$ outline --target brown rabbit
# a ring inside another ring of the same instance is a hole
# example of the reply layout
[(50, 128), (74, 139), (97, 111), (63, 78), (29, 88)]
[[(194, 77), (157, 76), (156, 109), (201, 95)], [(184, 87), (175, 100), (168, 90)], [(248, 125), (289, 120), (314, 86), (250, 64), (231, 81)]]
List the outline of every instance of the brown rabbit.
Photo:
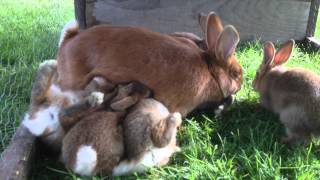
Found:
[(286, 129), (287, 137), (283, 138), (283, 141), (288, 143), (300, 140), (308, 140), (311, 135), (318, 135), (320, 131), (320, 76), (308, 70), (300, 68), (287, 68), (282, 66), (289, 58), (292, 52), (294, 45), (294, 40), (289, 40), (278, 49), (276, 54), (274, 46), (271, 42), (266, 42), (264, 45), (264, 58), (253, 82), (253, 87), (260, 95), (260, 99), (262, 106), (280, 115), (280, 120), (284, 125)]
[(95, 106), (103, 101), (103, 96), (97, 92), (90, 94), (91, 92), (98, 91), (106, 91), (106, 89), (110, 90), (112, 88), (112, 84), (109, 83), (102, 78), (96, 77), (91, 81), (83, 91), (73, 92), (71, 91), (62, 93), (59, 89), (50, 85), (56, 80), (57, 74), (57, 62), (54, 60), (48, 60), (40, 64), (38, 72), (32, 89), (31, 96), (31, 101), (28, 112), (25, 117), (22, 123), (33, 135), (41, 137), (42, 140), (48, 144), (51, 145), (57, 149), (59, 149), (61, 141), (64, 135), (64, 129), (60, 126), (59, 115), (61, 110), (74, 104), (83, 104), (89, 107)]
[(66, 167), (81, 175), (94, 175), (99, 173), (106, 174), (111, 174), (114, 167), (118, 165), (123, 155), (124, 151), (122, 129), (119, 123), (122, 119), (124, 115), (124, 112), (115, 112), (100, 110), (101, 111), (92, 112), (78, 120), (80, 121), (74, 125), (66, 135), (63, 140), (61, 157)]
[(206, 19), (205, 28), (207, 49), (201, 48), (197, 45), (195, 41), (183, 35), (167, 35), (149, 31), (143, 28), (99, 25), (80, 32), (72, 30), (66, 33), (65, 39), (63, 41), (57, 55), (59, 76), (58, 81), (58, 85), (63, 91), (68, 90), (81, 90), (95, 76), (102, 76), (116, 84), (133, 81), (138, 81), (150, 88), (154, 94), (154, 98), (163, 103), (172, 112), (180, 112), (184, 116), (199, 105), (208, 102), (219, 102), (224, 98), (236, 93), (240, 89), (242, 82), (242, 68), (238, 63), (234, 54), (237, 45), (239, 41), (239, 37), (238, 33), (234, 27), (229, 25), (223, 28), (220, 18), (214, 13), (210, 13)]

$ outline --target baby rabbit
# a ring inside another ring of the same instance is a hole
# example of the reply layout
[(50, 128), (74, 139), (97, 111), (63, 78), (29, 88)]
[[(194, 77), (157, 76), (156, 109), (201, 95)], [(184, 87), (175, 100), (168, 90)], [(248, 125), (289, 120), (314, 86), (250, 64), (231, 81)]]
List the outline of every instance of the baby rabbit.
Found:
[(61, 158), (67, 168), (72, 169), (76, 173), (82, 175), (94, 175), (99, 173), (106, 174), (111, 174), (114, 167), (119, 164), (124, 152), (122, 129), (119, 123), (123, 117), (124, 112), (98, 111), (97, 112), (91, 113), (84, 117), (76, 124), (72, 127), (63, 140)]
[(320, 131), (320, 76), (308, 70), (300, 68), (287, 68), (282, 66), (289, 58), (292, 52), (294, 45), (294, 40), (290, 40), (279, 48), (276, 54), (274, 46), (271, 42), (266, 42), (264, 45), (264, 58), (253, 82), (253, 87), (260, 95), (261, 105), (275, 113), (280, 114), (280, 121), (285, 125), (287, 136), (281, 140), (285, 143), (290, 143), (302, 140), (308, 140), (311, 135), (318, 135)]
[(123, 121), (123, 129), (126, 160), (123, 160), (113, 171), (113, 175), (120, 175), (132, 172), (141, 172), (148, 168), (156, 166), (164, 166), (169, 160), (170, 156), (179, 149), (176, 145), (176, 134), (177, 128), (181, 123), (181, 113), (169, 113), (168, 109), (160, 102), (150, 98), (140, 100), (136, 105), (131, 108), (129, 113)]
[(94, 77), (83, 92), (61, 92), (56, 86), (52, 85), (57, 76), (57, 62), (54, 60), (47, 60), (40, 64), (36, 78), (32, 88), (31, 97), (31, 101), (28, 112), (25, 117), (22, 123), (32, 134), (41, 138), (47, 144), (58, 150), (60, 147), (62, 139), (65, 133), (60, 124), (59, 117), (61, 110), (74, 104), (82, 104), (86, 106), (84, 108), (95, 106), (103, 101), (103, 94), (93, 91), (104, 91), (113, 85), (104, 79), (99, 77)]

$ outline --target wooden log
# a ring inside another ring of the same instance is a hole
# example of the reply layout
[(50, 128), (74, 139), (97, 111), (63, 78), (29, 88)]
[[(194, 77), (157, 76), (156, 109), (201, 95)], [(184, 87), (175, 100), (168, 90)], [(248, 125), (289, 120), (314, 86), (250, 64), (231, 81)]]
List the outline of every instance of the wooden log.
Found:
[(35, 138), (27, 129), (20, 125), (15, 134), (9, 145), (1, 155), (0, 166), (0, 180), (15, 180), (28, 179), (28, 178), (34, 157), (35, 143)]
[(86, 21), (87, 27), (97, 24), (105, 23), (109, 24), (122, 25), (142, 26), (163, 33), (170, 33), (180, 31), (192, 32), (201, 35), (201, 32), (197, 20), (198, 13), (202, 12), (207, 13), (214, 10), (222, 19), (225, 24), (231, 24), (235, 26), (240, 33), (242, 41), (248, 41), (258, 39), (265, 41), (269, 40), (274, 42), (278, 41), (283, 42), (289, 39), (301, 40), (305, 39), (308, 23), (308, 19), (311, 2), (311, 0), (196, 0), (140, 0), (123, 0), (119, 1), (111, 0), (86, 0)]

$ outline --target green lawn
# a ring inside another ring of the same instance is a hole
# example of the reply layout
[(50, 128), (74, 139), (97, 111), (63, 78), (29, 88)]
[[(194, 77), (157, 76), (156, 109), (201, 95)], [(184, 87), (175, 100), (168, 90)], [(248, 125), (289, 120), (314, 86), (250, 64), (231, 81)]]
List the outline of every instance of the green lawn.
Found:
[[(251, 84), (256, 70), (262, 59), (262, 49), (260, 43), (243, 44), (238, 50), (238, 57), (244, 69), (244, 83), (241, 90), (237, 95), (237, 102), (233, 105), (220, 117), (214, 117), (211, 113), (196, 114), (185, 119), (178, 135), (179, 144), (183, 151), (176, 154), (171, 160), (169, 165), (163, 168), (153, 169), (144, 174), (128, 176), (127, 178), (133, 179), (137, 178), (142, 179), (173, 179), (177, 178), (196, 179), (285, 179), (317, 179), (320, 175), (320, 141), (314, 140), (311, 144), (303, 146), (288, 147), (278, 142), (280, 138), (284, 133), (283, 127), (276, 116), (258, 106), (257, 95), (252, 89)], [(32, 79), (39, 62), (46, 59), (55, 58), (60, 30), (65, 23), (73, 18), (73, 0), (64, 1), (60, 0), (35, 0), (31, 1), (23, 0), (0, 0), (0, 114), (0, 151), (3, 151), (24, 113), (27, 109)], [(65, 170), (62, 166), (51, 159), (42, 156), (36, 163), (36, 167), (32, 174), (33, 179), (77, 179), (81, 178)], [(287, 66), (301, 66), (315, 71), (320, 74), (320, 54), (307, 53), (296, 47), (293, 57)]]

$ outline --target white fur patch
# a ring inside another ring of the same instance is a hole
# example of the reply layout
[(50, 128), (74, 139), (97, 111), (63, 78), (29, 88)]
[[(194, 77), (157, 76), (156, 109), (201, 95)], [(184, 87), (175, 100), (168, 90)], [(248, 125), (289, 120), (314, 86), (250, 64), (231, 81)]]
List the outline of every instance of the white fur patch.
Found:
[(39, 64), (39, 69), (40, 69), (44, 66), (57, 66), (57, 61), (54, 59), (48, 59), (50, 60), (46, 60)]
[(76, 20), (72, 20), (66, 24), (65, 25), (62, 30), (61, 32), (58, 46), (59, 46), (60, 48), (61, 44), (65, 38), (67, 30), (73, 28), (77, 27), (78, 25)]
[(55, 106), (49, 106), (49, 107), (42, 109), (35, 113), (33, 120), (32, 118), (31, 120), (29, 114), (26, 114), (22, 123), (33, 135), (38, 136), (42, 135), (47, 128), (49, 133), (52, 132), (56, 131), (60, 125), (59, 121), (58, 116), (60, 109), (59, 107)]
[(168, 110), (162, 103), (159, 102), (155, 105), (157, 105), (157, 108), (161, 115), (168, 116), (169, 115), (169, 111)]
[(76, 92), (68, 91), (62, 91), (60, 87), (58, 85), (54, 84), (52, 84), (49, 90), (53, 93), (51, 94), (55, 94), (57, 96), (62, 96), (68, 99), (68, 100), (71, 104), (75, 104), (75, 103), (79, 102), (80, 98), (78, 96)]
[(224, 105), (219, 105), (217, 109), (214, 110), (215, 115), (221, 115), (222, 112), (224, 108)]
[(173, 115), (174, 118), (178, 119), (182, 119), (182, 117), (181, 113), (177, 112), (174, 112)]
[(101, 86), (106, 84), (107, 83), (105, 79), (106, 78), (100, 77), (95, 77), (94, 76), (93, 81), (95, 81)]
[(172, 146), (167, 146), (163, 148), (158, 148), (154, 147), (143, 156), (139, 161), (129, 162), (126, 160), (122, 161), (118, 166), (113, 169), (113, 175), (117, 176), (136, 172), (142, 172), (152, 167), (159, 166), (162, 161), (168, 158), (175, 152), (179, 150), (179, 148), (175, 149), (172, 148)]
[(83, 175), (87, 176), (92, 175), (97, 163), (97, 154), (95, 150), (89, 145), (82, 145), (79, 149), (76, 156), (76, 161), (74, 169), (75, 172), (81, 175)]

